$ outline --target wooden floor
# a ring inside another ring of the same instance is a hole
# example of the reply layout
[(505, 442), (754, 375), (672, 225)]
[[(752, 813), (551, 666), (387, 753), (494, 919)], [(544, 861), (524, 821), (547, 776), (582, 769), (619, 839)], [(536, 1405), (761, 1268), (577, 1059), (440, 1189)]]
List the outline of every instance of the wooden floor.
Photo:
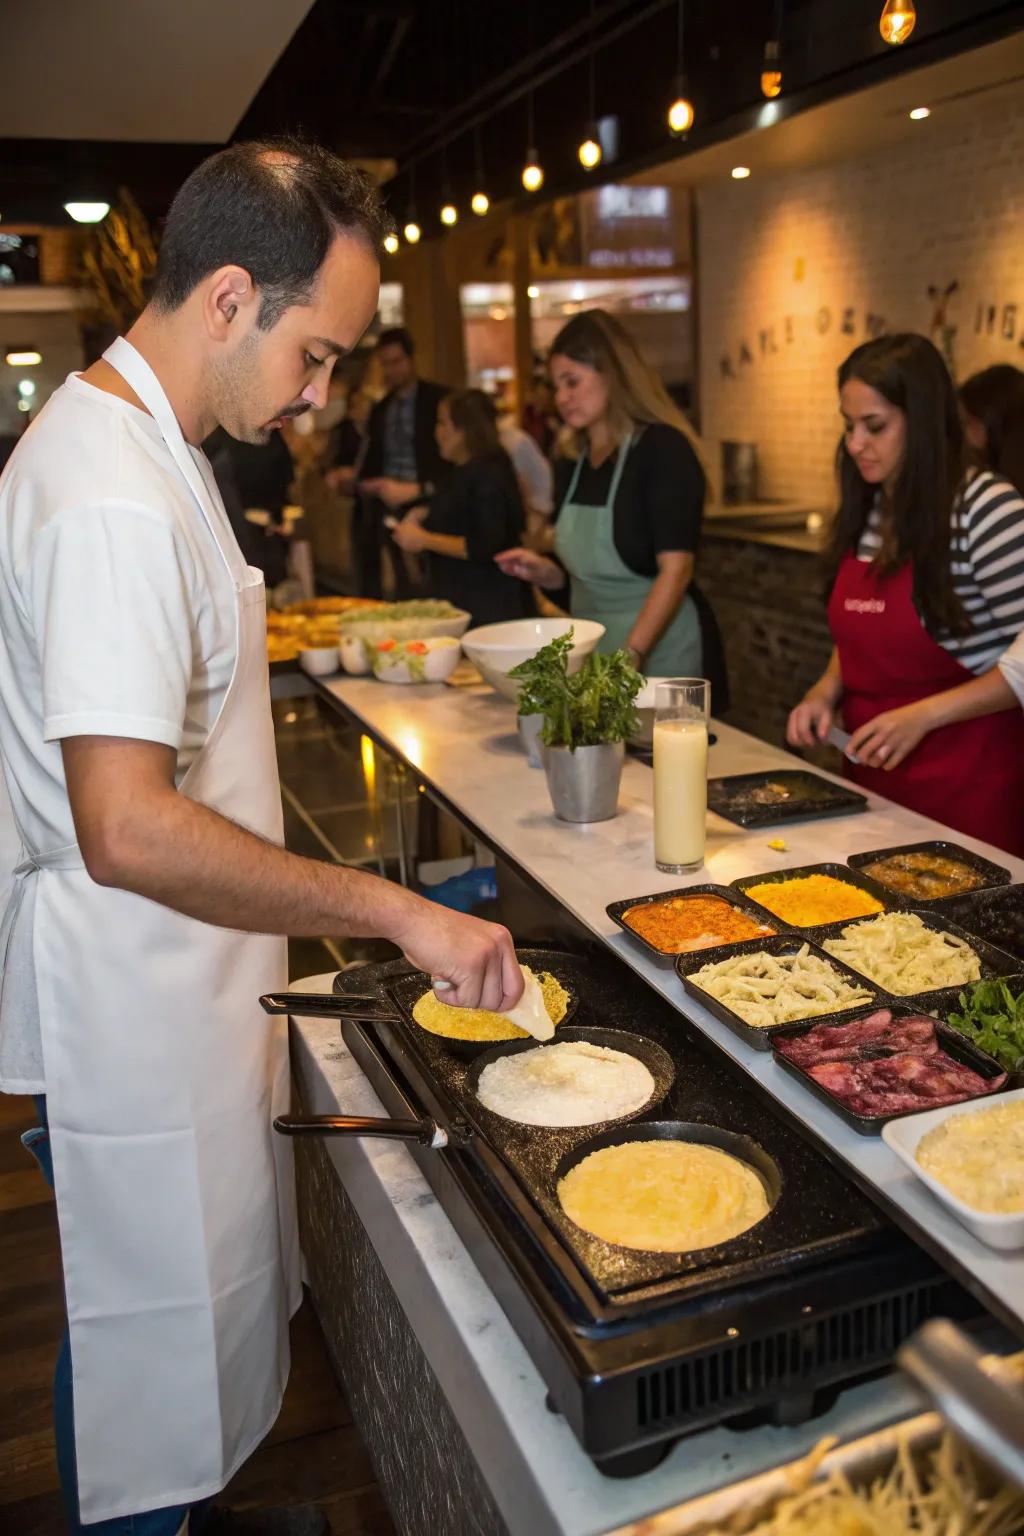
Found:
[[(19, 1134), (36, 1123), (32, 1100), (0, 1095), (0, 1536), (64, 1536), (51, 1425), (51, 1378), (62, 1326), (62, 1292), (55, 1212), (49, 1192), (31, 1157), (20, 1144)], [(271, 1435), (240, 1472), (221, 1499), (237, 1507), (315, 1500), (329, 1517), (335, 1536), (392, 1536), (393, 1526), (374, 1479), (370, 1462), (330, 1368), (317, 1321), (307, 1299), (292, 1325), (293, 1367), (282, 1413)]]

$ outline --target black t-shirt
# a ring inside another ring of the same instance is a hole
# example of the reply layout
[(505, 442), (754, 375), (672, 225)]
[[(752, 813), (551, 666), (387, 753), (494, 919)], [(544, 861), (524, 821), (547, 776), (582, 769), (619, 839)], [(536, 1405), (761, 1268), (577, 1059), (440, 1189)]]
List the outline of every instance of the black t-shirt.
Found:
[(522, 617), (528, 610), (528, 589), (518, 579), (505, 575), (494, 563), (495, 554), (521, 543), (524, 523), (523, 507), (515, 472), (507, 455), (503, 452), (457, 466), (432, 498), (425, 527), (432, 532), (466, 538), (467, 560), (430, 553), (429, 560), (429, 584), (431, 596), (442, 597), (472, 614), (475, 625)]
[[(670, 425), (659, 423), (642, 426), (629, 449), (613, 508), (613, 542), (622, 561), (638, 575), (654, 577), (657, 573), (657, 554), (670, 551), (697, 552), (705, 495), (705, 478), (698, 459), (685, 434)], [(613, 452), (596, 470), (584, 461), (572, 500), (584, 505), (601, 506), (608, 500), (617, 457)], [(555, 468), (555, 498), (558, 509), (566, 499), (576, 462), (560, 461)]]

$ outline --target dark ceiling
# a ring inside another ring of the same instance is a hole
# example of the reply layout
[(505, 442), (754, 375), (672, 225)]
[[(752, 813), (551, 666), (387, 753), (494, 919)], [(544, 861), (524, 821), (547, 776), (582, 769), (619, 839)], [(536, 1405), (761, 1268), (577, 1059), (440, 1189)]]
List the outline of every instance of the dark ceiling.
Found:
[[(663, 122), (676, 68), (677, 0), (360, 0), (317, 0), (238, 125), (236, 138), (303, 129), (347, 155), (396, 160), (400, 174), (388, 190), (393, 212), (401, 220), (410, 201), (409, 162), (416, 160), (414, 198), (427, 232), (431, 232), (445, 172), (458, 201), (467, 201), (475, 176), (477, 130), (488, 191), (493, 199), (515, 195), (527, 137), (528, 89), (534, 85), (535, 139), (552, 191), (582, 183), (574, 151), (590, 113), (589, 45), (592, 41), (595, 113), (618, 116), (621, 167), (648, 164), (671, 147)], [(763, 44), (774, 33), (776, 9), (783, 10), (784, 108), (803, 106), (976, 45), (1024, 27), (1024, 5), (982, 0), (918, 0), (918, 24), (911, 40), (898, 50), (884, 45), (878, 31), (880, 0), (687, 0), (685, 11), (685, 61), (698, 121), (687, 145), (696, 148), (753, 124)], [(6, 221), (54, 222), (65, 196), (126, 184), (152, 218), (159, 220), (180, 180), (214, 145), (75, 143), (35, 139), (0, 142), (0, 204)]]

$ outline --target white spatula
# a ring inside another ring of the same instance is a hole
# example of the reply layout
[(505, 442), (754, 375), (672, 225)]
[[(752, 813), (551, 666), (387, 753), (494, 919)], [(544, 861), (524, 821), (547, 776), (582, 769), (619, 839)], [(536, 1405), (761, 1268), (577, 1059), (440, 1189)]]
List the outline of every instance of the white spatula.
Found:
[[(512, 1023), (539, 1041), (550, 1040), (554, 1035), (555, 1027), (547, 1011), (540, 983), (532, 972), (522, 968), (524, 990), (519, 1002), (503, 1014)], [(453, 984), (440, 978), (432, 978), (432, 984), (435, 994), (450, 990)]]

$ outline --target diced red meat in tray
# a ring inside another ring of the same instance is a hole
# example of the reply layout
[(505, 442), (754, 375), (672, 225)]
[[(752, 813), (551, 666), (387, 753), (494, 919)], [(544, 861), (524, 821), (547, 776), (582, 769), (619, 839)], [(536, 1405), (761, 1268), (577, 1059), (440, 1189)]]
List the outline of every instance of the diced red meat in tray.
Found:
[(925, 1016), (895, 1016), (885, 1009), (842, 1025), (820, 1024), (795, 1037), (775, 1037), (775, 1050), (806, 1073), (851, 1113), (863, 1118), (877, 1118), (948, 1105), (991, 1092), (1005, 1083), (1006, 1073), (987, 1078), (946, 1052), (937, 1035), (935, 1019)]

